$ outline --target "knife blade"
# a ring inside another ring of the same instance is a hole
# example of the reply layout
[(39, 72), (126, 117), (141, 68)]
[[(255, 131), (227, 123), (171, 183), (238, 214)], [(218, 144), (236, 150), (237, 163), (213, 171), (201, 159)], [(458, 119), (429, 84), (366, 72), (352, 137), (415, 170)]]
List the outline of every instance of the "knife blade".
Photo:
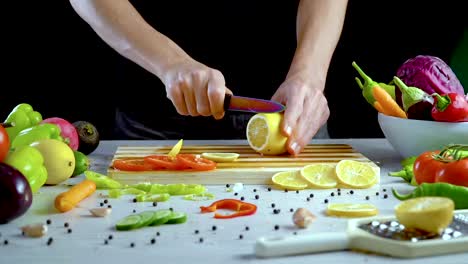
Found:
[(256, 113), (271, 113), (280, 112), (284, 111), (285, 107), (283, 104), (270, 100), (260, 99), (226, 94), (224, 102), (224, 110)]

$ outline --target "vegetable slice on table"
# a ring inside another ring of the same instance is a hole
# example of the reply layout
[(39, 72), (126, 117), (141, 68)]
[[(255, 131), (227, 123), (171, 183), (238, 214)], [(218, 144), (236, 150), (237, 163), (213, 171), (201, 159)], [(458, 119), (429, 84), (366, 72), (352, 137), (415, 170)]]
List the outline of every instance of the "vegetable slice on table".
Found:
[(86, 179), (81, 182), (75, 185), (68, 190), (59, 194), (55, 200), (55, 208), (61, 212), (66, 212), (73, 209), (80, 202), (95, 192), (96, 188), (96, 184), (90, 180)]
[(202, 153), (202, 157), (213, 161), (216, 162), (232, 162), (236, 160), (240, 155), (241, 154), (235, 153), (225, 153), (209, 152), (205, 152), (207, 153)]
[(217, 213), (215, 213), (214, 218), (221, 219), (225, 219), (243, 216), (251, 215), (255, 213), (257, 209), (257, 206), (253, 204), (234, 199), (224, 199), (213, 202), (210, 206), (201, 206), (200, 208), (202, 213), (212, 212), (216, 212), (217, 209), (223, 209), (232, 210), (236, 212), (234, 213), (225, 215)]
[(358, 204), (348, 203), (332, 203), (327, 206), (326, 214), (331, 216), (346, 217), (360, 217), (373, 216), (378, 214), (378, 210), (377, 207), (371, 204), (364, 204), (356, 203)]
[(185, 167), (180, 163), (179, 162), (178, 155), (174, 158), (171, 157), (167, 155), (150, 155), (145, 157), (144, 158), (144, 162), (151, 165), (154, 169), (178, 170), (179, 170), (187, 168)]
[(154, 166), (146, 161), (145, 159), (135, 158), (131, 159), (118, 159), (114, 160), (113, 164), (113, 168), (124, 171), (148, 171), (152, 170)]
[(187, 220), (187, 214), (183, 212), (172, 212), (170, 216), (170, 217), (166, 223), (167, 224), (178, 224), (185, 223)]
[(180, 139), (177, 144), (175, 144), (168, 154), (169, 157), (174, 158), (175, 158), (178, 153), (179, 155), (180, 150), (182, 147), (183, 143), (183, 139)]
[(155, 218), (155, 214), (154, 211), (144, 211), (138, 214), (141, 218), (137, 226), (133, 227), (135, 228), (139, 228), (143, 227), (148, 226), (153, 222)]
[(87, 170), (84, 173), (84, 174), (86, 178), (95, 182), (97, 188), (100, 189), (116, 189), (121, 188), (123, 187), (121, 183), (107, 176), (93, 171)]
[(200, 171), (204, 171), (211, 170), (215, 169), (217, 164), (214, 161), (203, 158), (193, 154), (180, 154), (176, 157), (182, 165), (182, 166), (195, 170)]
[(152, 222), (150, 225), (151, 226), (155, 226), (162, 225), (168, 222), (171, 217), (173, 212), (170, 210), (166, 209), (162, 209), (154, 212), (154, 214)]
[(137, 214), (135, 215), (130, 215), (125, 217), (117, 222), (115, 228), (120, 231), (125, 231), (130, 230), (136, 228), (140, 225), (141, 221), (141, 216)]

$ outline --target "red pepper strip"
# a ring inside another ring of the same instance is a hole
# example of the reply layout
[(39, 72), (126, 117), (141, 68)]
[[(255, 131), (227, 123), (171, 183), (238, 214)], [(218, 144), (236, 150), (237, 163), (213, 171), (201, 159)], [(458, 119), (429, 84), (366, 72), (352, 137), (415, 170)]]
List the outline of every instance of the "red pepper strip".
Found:
[(468, 122), (468, 102), (464, 96), (456, 93), (447, 93), (449, 94), (442, 95), (434, 94), (435, 102), (433, 106), (431, 114), (434, 120), (438, 121), (451, 122)]
[(204, 213), (210, 212), (214, 212), (218, 209), (226, 209), (235, 211), (237, 212), (232, 214), (226, 215), (215, 213), (214, 218), (223, 219), (232, 218), (242, 216), (252, 215), (256, 212), (257, 206), (253, 204), (234, 199), (224, 199), (217, 201), (213, 202), (210, 206), (201, 206), (201, 212)]

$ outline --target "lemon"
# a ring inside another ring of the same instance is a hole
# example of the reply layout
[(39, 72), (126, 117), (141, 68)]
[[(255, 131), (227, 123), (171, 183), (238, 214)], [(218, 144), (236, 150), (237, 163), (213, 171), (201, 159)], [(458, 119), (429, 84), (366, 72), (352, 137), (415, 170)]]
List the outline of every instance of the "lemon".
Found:
[(326, 212), (328, 216), (351, 217), (364, 217), (377, 215), (378, 211), (377, 207), (371, 204), (354, 203), (333, 203), (328, 205)]
[(202, 157), (216, 162), (231, 162), (236, 160), (239, 156), (239, 154), (237, 153), (202, 153)]
[(378, 177), (377, 173), (370, 164), (358, 161), (352, 160), (342, 160), (337, 163), (335, 170), (339, 183), (352, 188), (369, 188), (376, 184)]
[(316, 163), (318, 164), (312, 164), (304, 166), (300, 171), (300, 175), (313, 187), (320, 188), (333, 188), (337, 186), (337, 180), (335, 172), (335, 166), (328, 164)]
[(247, 139), (250, 146), (254, 151), (267, 155), (279, 155), (284, 153), (287, 151), (286, 144), (288, 138), (281, 134), (280, 126), (283, 118), (283, 113), (259, 113), (251, 117), (247, 125), (246, 132)]
[(168, 154), (168, 156), (173, 157), (174, 157), (179, 153), (181, 148), (182, 148), (183, 143), (183, 139), (180, 139), (172, 148)]
[(300, 176), (300, 172), (297, 170), (294, 170), (290, 171), (284, 171), (276, 173), (272, 176), (272, 182), (277, 186), (285, 189), (292, 190), (299, 190), (304, 189), (308, 187), (308, 182), (305, 180)]
[(446, 197), (433, 197), (427, 196), (423, 197), (413, 198), (402, 202), (395, 207), (395, 214), (399, 222), (405, 226), (405, 228), (413, 228), (422, 230), (433, 233), (440, 233), (453, 221), (454, 202), (450, 199)]

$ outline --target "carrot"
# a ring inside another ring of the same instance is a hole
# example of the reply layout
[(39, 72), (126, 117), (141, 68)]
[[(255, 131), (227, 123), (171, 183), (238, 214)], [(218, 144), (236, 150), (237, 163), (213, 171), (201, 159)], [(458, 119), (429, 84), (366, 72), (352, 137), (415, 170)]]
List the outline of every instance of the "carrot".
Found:
[(407, 118), (407, 116), (403, 109), (399, 106), (395, 100), (382, 88), (379, 86), (374, 86), (372, 90), (372, 93), (374, 97), (381, 107), (381, 110), (388, 115), (403, 118)]
[(55, 202), (55, 208), (61, 212), (66, 212), (73, 209), (80, 202), (95, 192), (96, 188), (95, 182), (87, 179), (83, 180), (83, 181), (72, 187), (68, 190), (57, 195)]
[(379, 112), (386, 115), (390, 115), (388, 113), (381, 105), (378, 101), (375, 101), (374, 104), (374, 108)]

